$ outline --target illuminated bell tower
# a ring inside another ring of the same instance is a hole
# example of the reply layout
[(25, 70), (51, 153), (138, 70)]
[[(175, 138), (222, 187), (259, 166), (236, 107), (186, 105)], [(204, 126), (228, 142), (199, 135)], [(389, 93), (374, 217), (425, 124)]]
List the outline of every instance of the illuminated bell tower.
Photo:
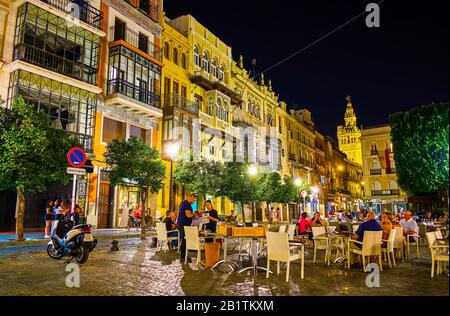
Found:
[(361, 135), (361, 131), (357, 125), (357, 118), (351, 102), (351, 98), (349, 95), (347, 98), (347, 106), (344, 119), (345, 121), (345, 126), (338, 126), (337, 135), (340, 150), (345, 153), (350, 160), (361, 165), (362, 165), (362, 156)]

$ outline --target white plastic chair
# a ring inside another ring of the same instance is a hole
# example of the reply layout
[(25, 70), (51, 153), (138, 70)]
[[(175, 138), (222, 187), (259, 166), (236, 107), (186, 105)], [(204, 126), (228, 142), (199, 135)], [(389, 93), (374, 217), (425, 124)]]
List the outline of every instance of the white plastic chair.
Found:
[(287, 231), (289, 238), (289, 240), (294, 240), (295, 238), (295, 232), (296, 226), (295, 224), (292, 224), (288, 225)]
[(381, 240), (386, 244), (386, 248), (381, 248), (382, 252), (384, 255), (386, 261), (386, 256), (389, 264), (389, 267), (392, 268), (391, 256), (392, 254), (392, 260), (395, 267), (396, 265), (394, 249), (395, 238), (398, 230), (394, 229), (391, 229), (387, 240)]
[[(173, 230), (168, 232), (165, 223), (156, 223), (157, 235), (157, 251), (162, 250), (167, 251), (169, 248), (169, 243), (176, 240), (177, 242), (177, 249), (178, 251), (180, 246), (179, 235), (179, 231), (177, 230)], [(168, 237), (168, 233), (172, 233), (170, 232), (175, 232), (177, 233), (177, 237)]]
[(197, 267), (200, 264), (201, 260), (201, 251), (204, 250), (204, 246), (201, 241), (203, 239), (199, 237), (199, 232), (198, 227), (194, 226), (186, 226), (184, 227), (185, 233), (186, 245), (185, 264), (187, 264), (188, 252), (190, 251), (188, 250), (197, 251), (197, 259), (196, 263)]
[(314, 254), (313, 263), (316, 263), (317, 250), (325, 250), (325, 263), (329, 262), (329, 253), (330, 249), (329, 244), (329, 240), (326, 234), (326, 228), (324, 227), (311, 227), (312, 231), (314, 243)]
[[(365, 231), (364, 234), (363, 242), (355, 240), (349, 239), (348, 242), (348, 253), (347, 251), (348, 257), (348, 269), (350, 269), (351, 263), (351, 255), (352, 253), (357, 255), (362, 256), (362, 260), (363, 268), (364, 272), (366, 272), (366, 257), (378, 256), (379, 260), (380, 271), (383, 271), (382, 264), (381, 248), (382, 240), (382, 231)], [(354, 243), (362, 245), (362, 248), (358, 248), (356, 249), (351, 247), (351, 243)]]
[[(417, 254), (417, 257), (420, 258), (420, 252), (419, 248), (420, 242), (420, 236), (418, 235), (406, 235), (407, 248), (407, 252), (408, 260), (410, 257), (410, 248), (411, 246), (415, 246)], [(410, 241), (410, 237), (414, 239), (414, 241)]]
[(285, 233), (286, 231), (286, 225), (285, 224), (281, 224), (279, 227), (279, 232), (281, 233)]
[(287, 233), (267, 232), (267, 267), (266, 278), (269, 278), (270, 264), (271, 261), (277, 261), (277, 273), (279, 276), (280, 270), (280, 262), (284, 262), (287, 263), (286, 282), (289, 282), (290, 262), (297, 260), (301, 260), (301, 279), (304, 279), (304, 245), (300, 245), (300, 253), (291, 253), (289, 242), (289, 238)]
[(328, 226), (326, 227), (328, 234), (333, 234), (336, 230), (336, 226)]
[(449, 257), (448, 253), (449, 245), (445, 245), (437, 243), (436, 232), (426, 232), (426, 237), (429, 247), (431, 255), (432, 264), (431, 273), (431, 278), (435, 277), (434, 276), (435, 268), (435, 264), (437, 264), (437, 275), (441, 274), (445, 270), (446, 266), (449, 261)]
[(396, 231), (394, 243), (394, 250), (398, 251), (397, 252), (397, 258), (400, 258), (400, 260), (404, 261), (404, 232), (403, 227), (394, 227), (393, 229), (397, 230)]

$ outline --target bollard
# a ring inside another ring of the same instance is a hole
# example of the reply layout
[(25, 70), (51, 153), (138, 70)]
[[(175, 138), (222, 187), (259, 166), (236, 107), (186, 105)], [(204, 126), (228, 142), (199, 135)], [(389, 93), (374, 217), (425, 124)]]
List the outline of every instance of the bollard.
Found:
[(119, 251), (118, 245), (119, 241), (117, 240), (113, 240), (112, 243), (111, 251)]

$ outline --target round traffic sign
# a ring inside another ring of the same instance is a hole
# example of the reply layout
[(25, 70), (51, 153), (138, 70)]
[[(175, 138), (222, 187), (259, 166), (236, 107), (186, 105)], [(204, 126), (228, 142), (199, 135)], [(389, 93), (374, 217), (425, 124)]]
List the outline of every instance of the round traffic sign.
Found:
[(302, 190), (301, 192), (301, 196), (304, 198), (306, 198), (308, 196), (308, 192), (306, 190)]
[(83, 167), (86, 162), (86, 155), (85, 151), (81, 148), (76, 147), (71, 149), (70, 149), (67, 155), (67, 158), (70, 165), (75, 168), (79, 168)]

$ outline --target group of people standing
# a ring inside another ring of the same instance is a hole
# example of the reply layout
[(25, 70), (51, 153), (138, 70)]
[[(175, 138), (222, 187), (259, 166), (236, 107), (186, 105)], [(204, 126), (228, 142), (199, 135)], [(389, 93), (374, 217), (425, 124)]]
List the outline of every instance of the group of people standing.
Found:
[(72, 207), (71, 203), (67, 202), (67, 203), (60, 199), (54, 201), (49, 199), (46, 203), (44, 219), (45, 223), (45, 238), (49, 239), (53, 233), (56, 221), (60, 220), (63, 215), (68, 214), (73, 214), (75, 223), (78, 224), (80, 223), (81, 215), (83, 212), (82, 208), (77, 204), (72, 212)]
[[(178, 214), (176, 220), (176, 226), (179, 232), (179, 238), (181, 242), (180, 249), (180, 261), (183, 262), (185, 257), (186, 251), (186, 243), (185, 236), (184, 227), (188, 226), (192, 226), (205, 225), (206, 229), (211, 232), (216, 232), (217, 226), (219, 219), (218, 212), (214, 208), (211, 201), (206, 201), (204, 211), (198, 211), (194, 212), (192, 206), (197, 199), (197, 194), (189, 194), (185, 200), (181, 202), (179, 207)], [(203, 224), (204, 217), (210, 221), (205, 224)], [(202, 219), (201, 223), (199, 219)]]

